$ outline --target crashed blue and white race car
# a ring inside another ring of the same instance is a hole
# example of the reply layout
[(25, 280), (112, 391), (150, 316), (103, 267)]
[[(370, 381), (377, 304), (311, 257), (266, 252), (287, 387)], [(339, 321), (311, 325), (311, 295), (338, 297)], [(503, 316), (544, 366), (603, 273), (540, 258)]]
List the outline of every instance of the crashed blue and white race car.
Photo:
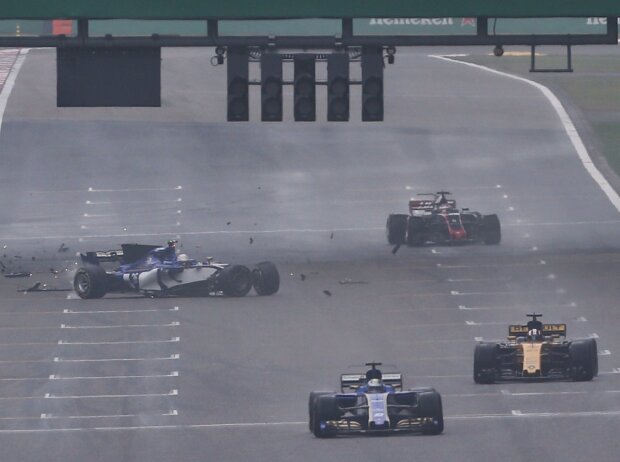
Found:
[[(253, 287), (258, 295), (271, 295), (279, 291), (280, 279), (276, 266), (270, 262), (259, 262), (252, 271), (244, 265), (231, 265), (210, 260), (203, 262), (188, 258), (186, 254), (177, 254), (176, 241), (169, 241), (166, 247), (138, 244), (122, 244), (120, 250), (88, 252), (80, 255), (83, 266), (78, 269), (74, 278), (74, 290), (83, 299), (101, 298), (108, 292), (134, 292), (147, 296), (165, 296), (169, 295), (190, 296), (222, 295), (234, 297), (244, 297)], [(101, 264), (106, 262), (120, 262), (119, 266), (107, 272)]]
[(376, 367), (382, 364), (374, 362), (365, 364), (371, 368), (364, 374), (341, 374), (341, 393), (317, 391), (311, 392), (309, 398), (309, 430), (317, 437), (322, 438), (344, 434), (362, 433), (417, 432), (433, 435), (442, 433), (444, 428), (441, 396), (434, 388), (421, 388), (402, 391), (402, 373), (383, 373)]

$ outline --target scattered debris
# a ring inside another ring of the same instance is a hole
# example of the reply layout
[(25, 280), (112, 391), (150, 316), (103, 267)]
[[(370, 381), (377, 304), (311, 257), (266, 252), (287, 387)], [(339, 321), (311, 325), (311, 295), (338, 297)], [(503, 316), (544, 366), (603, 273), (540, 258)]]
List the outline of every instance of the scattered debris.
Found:
[(330, 239), (333, 239), (334, 237), (334, 233), (332, 232), (330, 236)]
[(231, 223), (231, 221), (228, 221), (226, 224), (228, 227)]
[(344, 278), (344, 279), (339, 281), (339, 284), (343, 285), (348, 284), (368, 284), (368, 282), (366, 281), (357, 280), (353, 280), (349, 278)]
[(251, 236), (249, 239), (249, 244), (251, 244), (255, 241), (254, 240)]
[(5, 278), (23, 278), (32, 276), (32, 273), (28, 272), (11, 272), (4, 275)]
[(22, 256), (18, 255), (15, 255), (14, 258), (18, 259), (22, 259)]
[(401, 246), (401, 244), (396, 244), (392, 250), (392, 254), (396, 254)]
[(24, 289), (18, 289), (18, 292), (23, 292), (24, 294), (32, 292), (65, 292), (73, 290), (71, 289), (53, 288), (44, 283), (38, 282), (32, 286), (28, 288)]
[(306, 277), (306, 275), (302, 273), (300, 273), (300, 277), (301, 281), (305, 281)]
[(41, 282), (36, 282), (34, 285), (24, 290), (24, 293), (41, 290), (40, 288), (42, 284)]
[(331, 297), (332, 295), (332, 293), (328, 290), (323, 290), (323, 293), (326, 295)]
[(36, 259), (35, 255), (34, 257), (33, 255), (31, 258), (32, 261), (35, 261)]
[(260, 190), (261, 188), (261, 186), (257, 186), (259, 187), (256, 189)]
[(60, 248), (59, 246), (58, 252), (67, 252), (69, 249), (70, 248), (63, 243), (61, 243)]
[(55, 268), (51, 268), (49, 269), (52, 274), (58, 274), (59, 272), (60, 271), (53, 269)]

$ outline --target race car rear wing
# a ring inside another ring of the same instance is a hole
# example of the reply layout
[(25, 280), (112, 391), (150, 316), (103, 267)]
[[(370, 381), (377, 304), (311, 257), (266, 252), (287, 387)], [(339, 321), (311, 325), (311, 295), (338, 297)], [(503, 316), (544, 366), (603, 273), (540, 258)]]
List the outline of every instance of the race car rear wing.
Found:
[(97, 264), (104, 262), (120, 262), (123, 264), (132, 263), (146, 256), (148, 252), (159, 247), (155, 245), (133, 244), (121, 244), (121, 250), (95, 251), (84, 253), (80, 253), (80, 258), (84, 263)]
[[(566, 324), (542, 324), (542, 336), (557, 336), (566, 337), (567, 328)], [(528, 333), (528, 325), (509, 325), (509, 337), (527, 337)]]
[[(417, 211), (432, 211), (438, 208), (438, 206), (434, 200), (423, 200), (411, 199), (409, 202), (409, 208), (410, 212)], [(456, 208), (456, 200), (448, 200), (441, 206), (448, 208)]]
[[(341, 374), (341, 390), (343, 393), (354, 392), (366, 382), (366, 374)], [(384, 373), (382, 376), (382, 380), (385, 385), (390, 385), (397, 391), (402, 391), (402, 373)]]

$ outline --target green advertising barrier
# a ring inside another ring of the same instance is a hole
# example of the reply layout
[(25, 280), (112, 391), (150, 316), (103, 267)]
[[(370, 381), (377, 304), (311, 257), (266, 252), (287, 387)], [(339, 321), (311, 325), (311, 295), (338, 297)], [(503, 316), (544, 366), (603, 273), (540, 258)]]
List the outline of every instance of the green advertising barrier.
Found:
[[(476, 33), (476, 19), (465, 17), (444, 17), (442, 18), (375, 18), (354, 20), (354, 34), (359, 35), (472, 35)], [(220, 21), (218, 34), (235, 36), (252, 35), (320, 35), (335, 36), (341, 34), (341, 24), (339, 20), (319, 19), (298, 20)], [(606, 30), (606, 18), (596, 17), (583, 18), (539, 19), (488, 19), (489, 34), (604, 34)], [(115, 36), (147, 36), (152, 34), (173, 35), (205, 35), (207, 31), (206, 21), (179, 21), (96, 20), (89, 23), (89, 32), (91, 36), (102, 36), (108, 34)], [(14, 36), (19, 35), (47, 35), (52, 32), (50, 21), (19, 21), (1, 20), (0, 25), (0, 35)]]
[(507, 17), (581, 17), (594, 16), (615, 17), (620, 16), (620, 2), (616, 0), (467, 0), (393, 0), (371, 1), (349, 0), (262, 0), (105, 0), (3, 0), (0, 10), (0, 18), (7, 19), (200, 19), (208, 18), (221, 19), (332, 18), (413, 17)]

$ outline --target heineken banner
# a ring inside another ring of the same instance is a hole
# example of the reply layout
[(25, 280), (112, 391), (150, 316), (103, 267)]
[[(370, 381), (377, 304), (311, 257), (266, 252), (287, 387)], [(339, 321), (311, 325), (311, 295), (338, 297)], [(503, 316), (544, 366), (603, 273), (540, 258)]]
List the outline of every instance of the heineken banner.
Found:
[[(444, 18), (374, 18), (354, 20), (354, 34), (359, 35), (435, 35), (476, 34), (476, 18)], [(604, 34), (606, 30), (606, 18), (591, 17), (587, 18), (519, 19), (488, 19), (489, 34)], [(290, 20), (220, 21), (219, 35), (340, 35), (341, 21), (330, 19), (301, 19)], [(109, 34), (120, 36), (136, 36), (153, 34), (206, 35), (206, 21), (149, 21), (127, 20), (90, 20), (90, 34), (94, 36)], [(4, 20), (0, 22), (0, 35), (50, 35), (54, 30), (51, 21), (25, 21)], [(74, 23), (73, 31), (77, 30)]]

